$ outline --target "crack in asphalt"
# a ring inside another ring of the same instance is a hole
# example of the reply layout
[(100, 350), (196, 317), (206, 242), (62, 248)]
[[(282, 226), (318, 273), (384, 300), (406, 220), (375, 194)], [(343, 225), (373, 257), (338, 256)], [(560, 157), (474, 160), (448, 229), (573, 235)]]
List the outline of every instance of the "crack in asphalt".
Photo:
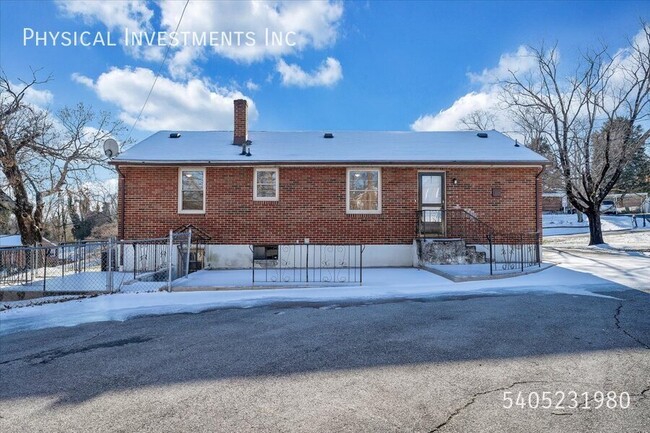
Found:
[(641, 341), (637, 338), (632, 335), (625, 329), (621, 326), (619, 316), (620, 318), (620, 313), (623, 305), (624, 304), (620, 303), (616, 310), (614, 317), (616, 327), (620, 330), (627, 336), (636, 342), (640, 345), (647, 349), (650, 349), (650, 346)]
[[(96, 349), (120, 347), (131, 344), (137, 344), (147, 342), (153, 339), (153, 337), (134, 337), (130, 338), (98, 343), (72, 349), (56, 349), (45, 351), (19, 358), (0, 362), (0, 365), (6, 364), (18, 361), (24, 361), (31, 362), (34, 364), (46, 364), (52, 361), (69, 355), (88, 352)], [(96, 337), (104, 332), (101, 332), (95, 336)], [(82, 341), (82, 343), (91, 339), (93, 338)]]
[(469, 401), (462, 406), (458, 408), (448, 416), (446, 420), (437, 426), (432, 430), (428, 433), (433, 433), (438, 431), (444, 427), (463, 411), (473, 404), (476, 400), (480, 396), (488, 394), (499, 391), (504, 391), (512, 388), (518, 385), (536, 383), (541, 383), (545, 384), (550, 382), (544, 381), (517, 381), (508, 386), (499, 387), (485, 391), (478, 392), (474, 394), (470, 397)]

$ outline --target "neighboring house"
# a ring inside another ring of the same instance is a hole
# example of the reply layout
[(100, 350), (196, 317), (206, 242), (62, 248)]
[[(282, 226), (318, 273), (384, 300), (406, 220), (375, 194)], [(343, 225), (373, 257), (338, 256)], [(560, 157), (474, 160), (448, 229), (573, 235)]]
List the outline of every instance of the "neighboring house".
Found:
[[(608, 194), (603, 201), (610, 201), (614, 202), (616, 208), (616, 212), (621, 213), (625, 213), (630, 212), (634, 213), (639, 212), (648, 212), (650, 205), (647, 193), (630, 192), (625, 194), (615, 193)], [(567, 196), (565, 192), (557, 191), (552, 192), (544, 192), (542, 195), (542, 207), (544, 212), (560, 213), (561, 212), (566, 213), (571, 212), (573, 208), (568, 202)]]
[[(21, 239), (21, 234), (0, 234), (0, 248), (22, 247), (23, 245)], [(55, 246), (55, 244), (47, 239), (43, 238), (42, 245), (48, 247)]]
[[(206, 266), (214, 268), (250, 267), (252, 245), (276, 246), (295, 244), (362, 244), (366, 246), (363, 258), (364, 266), (410, 266), (414, 264), (415, 240), (424, 237), (469, 237), (468, 221), (501, 233), (520, 234), (541, 232), (541, 173), (547, 162), (545, 158), (496, 131), (426, 132), (343, 131), (330, 133), (314, 132), (260, 132), (247, 130), (247, 104), (245, 100), (236, 100), (234, 131), (159, 131), (111, 160), (119, 172), (119, 238), (136, 239), (165, 236), (171, 229), (190, 224), (208, 235), (212, 244), (206, 247)], [(479, 242), (486, 242), (482, 232)]]
[(16, 247), (23, 246), (20, 235), (12, 235), (7, 234), (3, 235), (0, 235), (0, 248), (12, 247)]
[(615, 202), (619, 212), (647, 212), (648, 205), (648, 193), (630, 192), (632, 193), (620, 194), (610, 194), (605, 198)]
[(568, 201), (566, 193), (562, 192), (544, 192), (542, 195), (542, 208), (544, 212), (559, 213), (565, 213), (569, 212), (571, 208)]

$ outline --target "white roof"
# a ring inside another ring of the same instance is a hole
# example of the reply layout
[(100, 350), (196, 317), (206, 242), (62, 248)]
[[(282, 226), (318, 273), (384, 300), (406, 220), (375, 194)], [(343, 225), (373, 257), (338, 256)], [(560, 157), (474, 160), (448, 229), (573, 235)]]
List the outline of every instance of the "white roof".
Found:
[[(23, 246), (20, 234), (11, 235), (9, 234), (0, 234), (0, 248), (15, 247), (19, 247)], [(47, 239), (42, 237), (42, 244), (45, 246), (55, 246), (55, 244)]]
[[(334, 138), (324, 138), (324, 133), (315, 131), (287, 132), (250, 131), (248, 139), (252, 141), (249, 157), (240, 155), (242, 147), (232, 145), (233, 133), (229, 131), (159, 131), (111, 160), (117, 164), (131, 163), (172, 164), (192, 163), (215, 164), (298, 164), (323, 163), (327, 164), (368, 163), (395, 164), (406, 163), (487, 164), (545, 164), (548, 160), (522, 145), (515, 147), (515, 141), (496, 131), (486, 131), (488, 138), (479, 138), (476, 131), (434, 132), (388, 131), (333, 131)], [(180, 138), (170, 138), (170, 133), (180, 133)]]
[(0, 247), (11, 247), (22, 246), (21, 236), (19, 235), (0, 235)]

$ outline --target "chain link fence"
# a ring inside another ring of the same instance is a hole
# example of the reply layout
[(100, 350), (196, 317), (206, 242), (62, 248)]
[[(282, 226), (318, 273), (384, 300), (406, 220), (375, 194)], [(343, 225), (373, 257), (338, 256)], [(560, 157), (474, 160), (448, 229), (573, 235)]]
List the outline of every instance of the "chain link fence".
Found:
[(188, 275), (192, 237), (191, 231), (180, 233), (170, 232), (169, 237), (152, 239), (117, 241), (113, 239), (106, 241), (70, 243), (52, 246), (0, 248), (0, 301), (10, 297), (32, 297), (55, 294), (111, 293), (117, 291), (151, 291), (163, 289), (171, 290), (172, 281)]

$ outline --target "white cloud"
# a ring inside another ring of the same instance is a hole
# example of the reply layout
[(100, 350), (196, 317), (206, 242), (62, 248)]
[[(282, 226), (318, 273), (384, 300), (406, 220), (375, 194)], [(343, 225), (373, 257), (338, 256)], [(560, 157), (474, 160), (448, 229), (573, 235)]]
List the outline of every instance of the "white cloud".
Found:
[(252, 91), (256, 91), (260, 89), (260, 85), (259, 85), (251, 80), (250, 79), (246, 81), (245, 85), (248, 90)]
[(109, 30), (115, 32), (122, 42), (122, 46), (131, 56), (149, 61), (161, 61), (165, 50), (159, 46), (141, 46), (127, 45), (123, 40), (124, 28), (132, 32), (144, 32), (153, 30), (151, 21), (154, 16), (154, 11), (148, 7), (146, 2), (135, 0), (113, 1), (81, 0), (56, 0), (56, 5), (66, 15), (73, 18), (80, 17), (88, 24), (101, 23)]
[(428, 114), (422, 115), (410, 125), (412, 130), (421, 131), (448, 131), (466, 129), (462, 122), (463, 118), (476, 111), (483, 111), (494, 115), (495, 129), (512, 134), (515, 126), (506, 110), (501, 107), (499, 94), (501, 90), (498, 84), (499, 81), (510, 77), (512, 72), (519, 74), (531, 71), (536, 67), (536, 61), (530, 49), (524, 46), (520, 46), (515, 53), (505, 53), (500, 56), (497, 66), (484, 69), (479, 73), (468, 73), (467, 75), (471, 83), (480, 84), (481, 90), (477, 92), (469, 92), (453, 102), (451, 106), (435, 114)]
[(496, 83), (511, 76), (511, 72), (519, 74), (534, 69), (537, 63), (533, 54), (530, 49), (524, 46), (520, 46), (515, 53), (506, 53), (501, 56), (497, 66), (493, 68), (485, 69), (480, 73), (468, 73), (471, 83), (478, 83), (484, 85), (491, 85)]
[(610, 83), (614, 89), (618, 91), (621, 87), (625, 87), (630, 81), (642, 80), (643, 69), (635, 67), (638, 63), (638, 53), (648, 53), (649, 49), (649, 42), (645, 31), (642, 27), (631, 41), (631, 47), (620, 49), (613, 55), (611, 66), (611, 71), (612, 75), (610, 79)]
[[(40, 90), (33, 86), (24, 91), (23, 102), (36, 108), (42, 110), (46, 110), (48, 105), (53, 101), (54, 96), (52, 92), (46, 89)], [(25, 88), (25, 84), (23, 82), (18, 83), (8, 82), (14, 92), (17, 94)]]
[[(241, 92), (217, 86), (207, 80), (193, 79), (183, 82), (178, 82), (160, 76), (137, 126), (139, 130), (152, 131), (164, 129), (183, 129), (196, 130), (223, 129), (230, 130), (233, 126), (233, 100), (241, 97), (249, 100), (249, 119), (254, 121), (258, 114), (254, 103), (250, 98), (246, 98)], [(114, 68), (100, 75), (96, 80), (77, 74), (73, 77), (76, 81), (92, 88), (100, 99), (117, 105), (120, 110), (119, 118), (130, 125), (135, 121), (156, 75), (149, 68), (127, 68)]]
[[(232, 35), (231, 44), (222, 44), (213, 47), (197, 46), (180, 46), (171, 49), (167, 67), (173, 78), (185, 78), (198, 73), (196, 62), (206, 58), (212, 53), (240, 62), (249, 63), (301, 52), (309, 48), (321, 49), (333, 44), (337, 40), (339, 23), (343, 14), (343, 4), (339, 1), (267, 1), (192, 1), (188, 4), (178, 32), (223, 32)], [(57, 0), (57, 5), (65, 14), (75, 17), (79, 16), (89, 23), (100, 22), (109, 29), (122, 31), (125, 27), (135, 32), (156, 30), (170, 32), (175, 30), (185, 4), (181, 1), (158, 1), (159, 13), (154, 17), (156, 8), (148, 7), (149, 3), (131, 0), (127, 1)], [(132, 57), (159, 62), (163, 57), (165, 49), (159, 46), (131, 47), (126, 49)], [(235, 32), (253, 32), (255, 44), (248, 46), (244, 38), (241, 44), (235, 44)], [(265, 35), (267, 30), (285, 36), (283, 44), (266, 43)], [(159, 22), (158, 28), (153, 28), (155, 22)], [(287, 42), (286, 35), (291, 34)]]
[(280, 73), (282, 80), (282, 84), (286, 86), (311, 87), (318, 86), (333, 86), (343, 77), (342, 68), (339, 61), (329, 56), (317, 69), (311, 73), (307, 73), (298, 64), (288, 64), (281, 58), (276, 65), (276, 70)]
[(479, 110), (493, 112), (498, 102), (496, 93), (476, 92), (472, 92), (463, 96), (454, 102), (452, 106), (435, 114), (430, 114), (421, 116), (411, 125), (411, 129), (418, 131), (448, 131), (461, 129), (461, 119), (473, 112)]
[[(315, 0), (302, 2), (288, 1), (242, 1), (190, 2), (178, 31), (203, 32), (217, 31), (222, 32), (254, 32), (255, 43), (247, 46), (245, 38), (241, 44), (231, 43), (212, 47), (213, 52), (230, 59), (248, 63), (300, 52), (310, 47), (321, 49), (334, 43), (337, 39), (339, 22), (343, 14), (343, 4), (338, 1), (321, 1)], [(182, 47), (175, 53), (171, 62), (174, 74), (181, 75), (184, 68), (190, 70), (193, 61), (205, 55), (205, 49), (198, 47)], [(161, 27), (170, 30), (174, 30), (178, 22), (184, 2), (161, 2)], [(292, 43), (272, 44), (265, 41), (266, 30), (286, 36), (288, 32), (293, 32), (288, 42)]]
[[(533, 84), (539, 84), (539, 74), (537, 70), (537, 63), (534, 53), (528, 48), (520, 46), (515, 53), (506, 53), (500, 56), (497, 66), (485, 69), (479, 73), (471, 73), (467, 74), (471, 83), (480, 84), (481, 91), (467, 93), (453, 102), (451, 106), (435, 114), (426, 114), (421, 116), (410, 125), (413, 130), (424, 131), (457, 130), (466, 128), (461, 121), (464, 117), (475, 111), (484, 111), (494, 115), (496, 129), (507, 133), (516, 139), (521, 137), (516, 131), (516, 126), (508, 112), (502, 105), (500, 96), (501, 88), (498, 81), (510, 78), (512, 72), (520, 76), (526, 73)], [(601, 66), (608, 69), (611, 75), (608, 80), (609, 90), (604, 99), (604, 105), (611, 109), (615, 101), (620, 101), (621, 94), (620, 89), (636, 79), (633, 75), (642, 73), (635, 65), (638, 59), (634, 58), (634, 50), (628, 47), (616, 51), (612, 58), (612, 62)], [(643, 52), (648, 52), (648, 40), (643, 28), (632, 39), (632, 45), (637, 47)], [(584, 107), (579, 107), (574, 97), (575, 107), (569, 107), (584, 114)], [(556, 48), (552, 53), (548, 52), (544, 54), (558, 57), (554, 60), (559, 61), (559, 52)]]
[(89, 78), (78, 73), (75, 72), (71, 74), (71, 79), (76, 82), (78, 83), (92, 88), (93, 86), (93, 80)]
[(82, 0), (56, 0), (57, 5), (61, 11), (70, 16), (80, 16), (88, 23), (101, 22), (110, 30), (121, 30), (126, 27), (132, 30), (148, 28), (150, 21), (154, 14), (152, 9), (148, 8), (145, 2), (134, 0), (112, 1)]
[(38, 107), (43, 108), (52, 102), (54, 96), (52, 92), (48, 90), (40, 90), (30, 87), (25, 93), (24, 101), (29, 104), (34, 105)]

